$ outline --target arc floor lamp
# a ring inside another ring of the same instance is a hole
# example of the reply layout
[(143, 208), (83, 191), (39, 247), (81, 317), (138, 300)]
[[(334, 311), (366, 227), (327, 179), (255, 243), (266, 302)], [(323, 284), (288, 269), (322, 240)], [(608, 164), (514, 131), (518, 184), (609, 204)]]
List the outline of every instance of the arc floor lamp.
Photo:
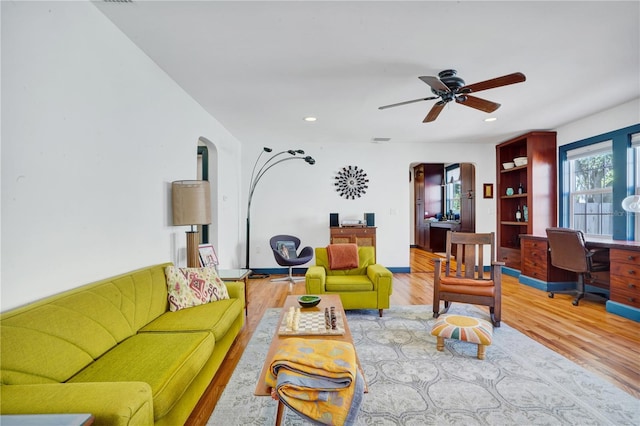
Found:
[[(264, 153), (270, 153), (274, 150), (265, 146), (260, 153), (254, 165), (251, 176), (248, 194), (246, 226), (246, 259), (245, 268), (249, 270), (250, 246), (250, 215), (252, 198), (257, 185), (264, 174), (273, 167), (286, 161), (295, 160), (302, 160), (311, 165), (315, 164), (315, 160), (310, 156), (304, 156), (305, 152), (302, 150), (288, 150), (279, 152), (274, 154), (261, 164), (260, 168), (256, 171), (261, 158)], [(286, 154), (290, 155), (283, 158), (278, 158)], [(257, 278), (256, 273), (251, 276)]]

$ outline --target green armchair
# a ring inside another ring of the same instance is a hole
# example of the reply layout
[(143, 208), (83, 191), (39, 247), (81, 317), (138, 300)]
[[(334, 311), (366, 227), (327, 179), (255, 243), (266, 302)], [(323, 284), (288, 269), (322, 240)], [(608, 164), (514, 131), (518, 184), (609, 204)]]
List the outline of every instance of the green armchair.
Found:
[(385, 267), (375, 262), (375, 247), (358, 247), (358, 267), (353, 269), (331, 270), (329, 266), (329, 259), (327, 248), (315, 248), (316, 265), (308, 268), (305, 277), (305, 285), (307, 294), (321, 295), (327, 293), (340, 295), (341, 301), (345, 310), (352, 309), (378, 309), (381, 318), (383, 315), (383, 309), (388, 309), (390, 305), (390, 296), (392, 292), (392, 273)]

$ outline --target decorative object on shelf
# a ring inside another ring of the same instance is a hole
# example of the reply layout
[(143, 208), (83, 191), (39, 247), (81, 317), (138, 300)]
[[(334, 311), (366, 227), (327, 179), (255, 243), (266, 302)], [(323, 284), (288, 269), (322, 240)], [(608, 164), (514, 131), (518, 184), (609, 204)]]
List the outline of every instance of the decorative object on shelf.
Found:
[[(272, 153), (272, 148), (264, 147), (255, 162), (250, 180), (248, 195), (246, 226), (246, 256), (245, 269), (249, 269), (250, 245), (250, 212), (252, 199), (256, 186), (264, 174), (273, 167), (283, 162), (291, 160), (304, 160), (307, 164), (311, 165), (315, 164), (315, 160), (310, 156), (301, 156), (306, 153), (302, 150), (289, 150), (278, 152), (262, 163), (261, 167), (255, 172), (261, 157), (265, 153)], [(290, 156), (283, 158), (277, 159), (279, 156), (289, 154)], [(251, 277), (256, 277), (258, 276), (252, 273)]]
[(524, 188), (522, 183), (519, 183), (518, 190), (518, 194), (523, 194), (524, 192)]
[(515, 164), (514, 162), (506, 162), (501, 164), (505, 170), (508, 170), (514, 168)]
[(527, 163), (527, 157), (517, 157), (513, 159), (513, 161), (516, 167), (520, 167), (526, 165)]
[(210, 186), (208, 181), (200, 180), (184, 180), (172, 182), (172, 200), (173, 226), (179, 226), (188, 225), (192, 228), (186, 232), (187, 238), (187, 267), (200, 267), (200, 261), (198, 247), (200, 237), (198, 230), (194, 230), (194, 226), (199, 225), (211, 224), (210, 199)]
[(510, 187), (506, 189), (506, 194), (507, 196), (511, 196), (515, 193), (514, 192), (513, 188)]
[(336, 182), (334, 184), (336, 187), (336, 191), (343, 197), (347, 199), (352, 199), (359, 198), (366, 193), (366, 188), (367, 190), (369, 180), (364, 170), (355, 166), (345, 166), (339, 171), (335, 177)]
[(524, 205), (523, 208), (523, 216), (524, 222), (528, 222), (530, 220), (528, 220), (529, 218), (528, 209), (527, 205)]
[(635, 213), (640, 213), (640, 195), (632, 195), (623, 199), (622, 203), (621, 204), (623, 209), (628, 212)]
[(517, 208), (515, 215), (516, 221), (519, 222), (521, 221), (522, 217), (522, 213), (520, 209), (520, 205), (518, 205)]
[(485, 183), (484, 185), (483, 183), (483, 198), (488, 199), (494, 198), (493, 197), (493, 184), (489, 183)]

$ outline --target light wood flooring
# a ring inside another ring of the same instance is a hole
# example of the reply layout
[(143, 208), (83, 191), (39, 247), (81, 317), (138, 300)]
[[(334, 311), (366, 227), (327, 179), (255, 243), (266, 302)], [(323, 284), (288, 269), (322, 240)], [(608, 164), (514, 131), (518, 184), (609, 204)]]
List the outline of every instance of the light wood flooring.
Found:
[[(571, 304), (572, 296), (559, 294), (553, 299), (548, 298), (547, 293), (519, 283), (515, 278), (503, 274), (502, 321), (507, 324), (634, 396), (640, 399), (640, 324), (613, 314), (607, 313), (602, 302), (582, 300), (577, 308)], [(268, 308), (281, 307), (289, 294), (305, 294), (304, 282), (298, 282), (291, 289), (288, 282), (270, 282), (270, 278), (249, 280), (248, 289), (248, 310), (247, 323), (237, 338), (220, 369), (188, 420), (187, 425), (202, 425), (206, 423), (264, 312)], [(411, 248), (411, 273), (394, 274), (392, 305), (432, 304), (433, 276), (433, 254)], [(378, 315), (377, 310), (372, 310), (372, 315)]]

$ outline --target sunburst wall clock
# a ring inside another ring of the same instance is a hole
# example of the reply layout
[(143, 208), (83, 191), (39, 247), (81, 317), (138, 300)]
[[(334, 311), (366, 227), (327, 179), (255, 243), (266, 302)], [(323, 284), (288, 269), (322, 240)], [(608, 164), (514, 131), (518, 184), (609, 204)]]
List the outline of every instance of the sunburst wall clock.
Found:
[(336, 182), (334, 184), (339, 195), (347, 199), (352, 199), (359, 198), (366, 193), (366, 188), (367, 190), (369, 180), (364, 170), (355, 166), (346, 166), (337, 172), (335, 178)]

